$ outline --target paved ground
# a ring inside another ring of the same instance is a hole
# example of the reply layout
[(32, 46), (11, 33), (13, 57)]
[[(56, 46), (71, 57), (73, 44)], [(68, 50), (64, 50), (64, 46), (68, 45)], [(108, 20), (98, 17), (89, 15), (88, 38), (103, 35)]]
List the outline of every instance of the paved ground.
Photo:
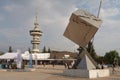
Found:
[[(50, 65), (49, 65), (45, 67), (41, 66), (39, 66), (39, 68), (32, 72), (16, 72), (12, 71), (12, 72), (0, 70), (0, 80), (90, 80), (86, 78), (71, 77), (66, 76), (62, 75), (62, 74), (64, 67), (65, 66), (55, 66), (55, 68), (54, 68)], [(120, 80), (120, 73), (118, 69), (117, 70), (114, 74), (109, 77), (94, 79), (89, 79), (92, 80)]]

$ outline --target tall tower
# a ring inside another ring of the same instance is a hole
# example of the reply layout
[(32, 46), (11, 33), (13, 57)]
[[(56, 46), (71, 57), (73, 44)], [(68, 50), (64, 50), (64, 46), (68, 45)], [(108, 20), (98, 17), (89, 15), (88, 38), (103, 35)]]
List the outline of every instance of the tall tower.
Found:
[(42, 37), (42, 32), (39, 28), (38, 26), (39, 26), (38, 22), (37, 21), (37, 16), (36, 14), (36, 19), (34, 23), (34, 27), (35, 26), (33, 30), (30, 30), (30, 35), (33, 36), (33, 40), (31, 40), (32, 45), (33, 45), (32, 49), (32, 53), (39, 53), (40, 52), (38, 48), (38, 47), (40, 43), (40, 39), (39, 39), (41, 35)]

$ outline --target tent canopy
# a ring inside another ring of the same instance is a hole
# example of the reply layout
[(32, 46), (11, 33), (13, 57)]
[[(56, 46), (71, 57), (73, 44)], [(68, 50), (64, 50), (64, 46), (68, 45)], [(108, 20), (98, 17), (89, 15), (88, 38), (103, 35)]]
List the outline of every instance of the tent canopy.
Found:
[[(37, 60), (35, 59), (40, 60), (49, 59), (50, 57), (50, 53), (35, 53), (33, 54), (32, 55), (32, 60)], [(25, 60), (29, 60), (30, 58), (30, 54), (22, 54), (23, 59)]]
[(18, 56), (16, 55), (19, 53), (13, 53), (15, 52), (11, 53), (6, 53), (0, 56), (0, 59), (13, 59)]
[[(32, 60), (38, 59), (37, 60), (49, 59), (50, 57), (50, 53), (34, 53), (36, 54), (32, 54)], [(18, 52), (15, 52), (9, 53), (8, 52), (0, 56), (0, 59), (16, 59), (18, 55)], [(29, 52), (27, 50), (25, 53), (21, 54), (23, 60), (24, 59), (25, 60), (29, 60), (30, 56)]]

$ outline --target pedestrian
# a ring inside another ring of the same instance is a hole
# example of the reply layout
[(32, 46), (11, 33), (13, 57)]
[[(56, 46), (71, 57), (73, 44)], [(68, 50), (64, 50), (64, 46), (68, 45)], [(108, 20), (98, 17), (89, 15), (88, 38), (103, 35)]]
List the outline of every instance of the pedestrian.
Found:
[(43, 67), (47, 66), (46, 65), (45, 61), (44, 63), (43, 61)]
[(52, 63), (53, 69), (55, 66), (55, 61), (53, 61)]
[(71, 63), (71, 69), (75, 63), (74, 59)]
[(66, 69), (67, 67), (67, 63), (65, 61), (64, 65)]
[(112, 72), (115, 72), (115, 63), (113, 63), (112, 66)]
[(70, 69), (69, 63), (67, 63), (67, 68)]

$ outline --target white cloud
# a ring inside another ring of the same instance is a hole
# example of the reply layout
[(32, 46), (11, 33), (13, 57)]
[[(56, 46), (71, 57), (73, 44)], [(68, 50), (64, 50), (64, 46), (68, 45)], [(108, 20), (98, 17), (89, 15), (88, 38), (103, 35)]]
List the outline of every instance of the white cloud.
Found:
[(119, 37), (120, 33), (119, 35), (120, 27), (119, 28), (120, 23), (120, 17), (117, 17), (120, 15), (120, 11), (119, 8), (115, 7), (116, 8), (112, 8), (108, 7), (109, 8), (105, 8), (103, 9), (102, 7), (101, 12), (100, 16), (101, 14), (100, 18), (101, 17), (103, 21), (103, 23), (101, 27), (99, 32), (98, 30), (98, 34), (97, 32), (95, 40), (95, 45), (96, 51), (97, 51), (99, 55), (103, 55), (107, 52), (111, 50), (118, 49), (119, 47), (120, 41), (119, 43), (120, 35)]
[(11, 6), (6, 6), (3, 8), (7, 11), (13, 11), (13, 7)]
[(20, 8), (22, 6), (15, 4), (11, 4), (3, 6), (3, 9), (8, 12), (12, 12), (17, 10), (16, 9)]
[(105, 9), (101, 8), (101, 17), (103, 17), (103, 19), (113, 17), (119, 15), (120, 11), (118, 8), (111, 8)]

